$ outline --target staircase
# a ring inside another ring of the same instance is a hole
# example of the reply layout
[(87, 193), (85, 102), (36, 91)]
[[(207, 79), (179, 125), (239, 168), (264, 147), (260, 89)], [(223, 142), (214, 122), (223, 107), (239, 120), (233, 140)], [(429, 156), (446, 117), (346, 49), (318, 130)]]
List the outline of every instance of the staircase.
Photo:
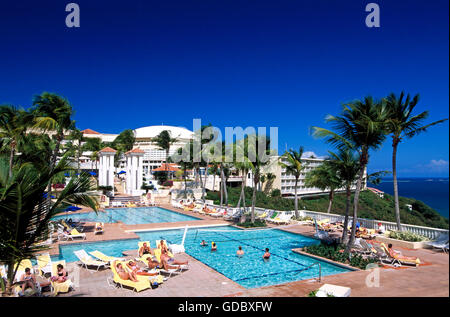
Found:
[(140, 196), (131, 196), (121, 195), (119, 196), (110, 197), (109, 205), (112, 206), (112, 202), (120, 202), (125, 205), (126, 204), (130, 202), (134, 203), (142, 201)]

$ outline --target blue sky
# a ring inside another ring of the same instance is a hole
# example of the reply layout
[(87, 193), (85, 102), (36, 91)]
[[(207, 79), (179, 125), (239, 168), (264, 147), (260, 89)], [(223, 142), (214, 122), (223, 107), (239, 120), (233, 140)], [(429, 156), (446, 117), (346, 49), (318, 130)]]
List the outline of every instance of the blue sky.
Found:
[[(279, 148), (304, 146), (308, 150), (324, 156), (328, 145), (309, 136), (309, 126), (324, 126), (325, 114), (338, 114), (342, 103), (369, 95), (380, 97), (403, 90), (422, 95), (418, 110), (430, 110), (430, 121), (448, 117), (449, 85), (448, 1), (376, 1), (381, 7), (381, 28), (371, 30), (365, 26), (365, 5), (371, 1), (294, 0), (290, 1), (241, 0), (127, 1), (75, 1), (81, 7), (81, 28), (65, 27), (65, 6), (69, 1), (38, 1), (1, 1), (0, 6), (0, 102), (29, 106), (33, 95), (46, 91), (56, 92), (68, 98), (76, 110), (75, 118), (80, 129), (90, 128), (102, 132), (118, 133), (124, 129), (164, 123), (192, 128), (192, 118), (199, 118), (221, 128), (228, 126), (275, 126), (279, 128)], [(402, 143), (399, 148), (398, 160), (400, 176), (448, 176), (449, 126), (445, 123), (414, 139)], [(391, 148), (389, 138), (382, 149), (371, 155), (370, 170), (391, 169)]]

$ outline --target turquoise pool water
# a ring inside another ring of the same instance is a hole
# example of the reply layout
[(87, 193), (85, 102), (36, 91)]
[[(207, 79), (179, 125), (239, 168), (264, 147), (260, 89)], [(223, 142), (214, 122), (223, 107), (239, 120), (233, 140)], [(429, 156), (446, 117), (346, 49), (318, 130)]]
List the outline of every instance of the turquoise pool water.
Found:
[[(308, 268), (312, 264), (319, 261), (310, 257), (294, 253), (291, 249), (319, 243), (319, 241), (308, 237), (275, 229), (260, 231), (239, 230), (233, 227), (228, 226), (205, 229), (189, 229), (185, 241), (186, 253), (246, 288), (253, 288), (318, 277), (318, 265)], [(151, 247), (155, 247), (155, 240), (164, 239), (171, 243), (181, 244), (183, 229), (178, 230), (171, 230), (147, 232), (138, 232), (140, 239), (136, 239), (64, 245), (60, 245), (60, 257), (69, 262), (78, 261), (72, 252), (82, 248), (88, 251), (99, 250), (106, 254), (113, 256), (122, 256), (122, 251), (136, 249), (138, 241), (150, 240)], [(321, 261), (322, 276), (350, 272), (346, 268)], [(262, 256), (266, 247), (270, 248), (271, 256), (269, 261), (262, 260)], [(245, 254), (241, 259), (235, 255), (239, 245), (243, 247)], [(217, 242), (218, 251), (210, 252), (210, 246), (212, 241)], [(207, 241), (209, 246), (204, 247), (200, 246), (201, 239)]]
[(126, 224), (139, 224), (152, 223), (175, 222), (196, 220), (200, 219), (158, 207), (141, 207), (139, 208), (128, 208), (106, 209), (105, 212), (99, 212), (96, 214), (95, 212), (81, 213), (76, 214), (68, 213), (67, 214), (54, 217), (53, 220), (65, 219), (70, 218), (75, 221), (82, 221), (99, 222), (112, 223), (120, 221)]

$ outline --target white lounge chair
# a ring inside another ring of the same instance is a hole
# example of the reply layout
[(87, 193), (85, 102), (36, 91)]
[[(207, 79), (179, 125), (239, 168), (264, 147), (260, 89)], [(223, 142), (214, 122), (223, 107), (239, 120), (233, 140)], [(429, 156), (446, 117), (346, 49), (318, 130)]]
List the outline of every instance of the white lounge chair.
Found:
[(39, 270), (42, 275), (51, 274), (52, 272), (52, 263), (51, 258), (49, 253), (45, 253), (36, 256), (37, 264)]
[(443, 250), (444, 252), (448, 252), (449, 242), (449, 235), (445, 233), (441, 233), (439, 237), (436, 240), (426, 243), (426, 245), (432, 248), (435, 248)]
[(57, 233), (58, 235), (58, 240), (72, 240), (75, 238), (79, 238), (86, 239), (86, 234), (84, 233), (80, 233), (75, 229), (74, 228), (70, 234), (68, 234), (65, 232), (64, 231), (64, 227), (58, 225)]
[(81, 262), (82, 268), (83, 266), (88, 270), (89, 270), (89, 266), (98, 268), (94, 271), (98, 271), (101, 267), (105, 268), (109, 267), (109, 263), (107, 262), (100, 261), (96, 260), (89, 255), (88, 256), (87, 252), (83, 249), (79, 250), (73, 252)]

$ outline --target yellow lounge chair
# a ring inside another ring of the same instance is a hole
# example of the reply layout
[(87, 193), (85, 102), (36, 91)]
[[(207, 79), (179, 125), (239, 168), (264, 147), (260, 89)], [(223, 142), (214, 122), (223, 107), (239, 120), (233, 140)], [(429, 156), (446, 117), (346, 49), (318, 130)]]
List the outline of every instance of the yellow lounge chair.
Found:
[[(110, 285), (114, 285), (112, 284), (119, 285), (123, 290), (123, 286), (129, 287), (136, 291), (137, 292), (139, 292), (146, 289), (151, 288), (150, 280), (148, 276), (141, 276), (137, 275), (137, 278), (138, 282), (134, 282), (130, 280), (125, 280), (121, 278), (118, 274), (116, 268), (117, 263), (121, 263), (125, 270), (129, 271), (125, 263), (124, 263), (120, 261), (114, 261), (111, 266), (111, 270), (113, 274), (112, 281), (114, 283), (110, 283)], [(111, 281), (111, 278), (109, 278), (108, 281)]]
[(38, 269), (38, 273), (41, 277), (42, 276), (46, 274), (51, 274), (52, 272), (52, 262), (49, 253), (45, 253), (36, 256), (37, 264), (39, 271)]
[(123, 260), (123, 258), (114, 257), (106, 255), (103, 253), (97, 250), (94, 251), (88, 253), (90, 253), (90, 254), (101, 261), (111, 264), (114, 261), (119, 260)]
[(396, 254), (394, 251), (392, 256), (390, 252), (389, 253), (389, 248), (383, 243), (381, 243), (381, 246), (386, 255), (393, 259), (392, 264), (393, 264), (396, 262), (401, 265), (402, 264), (406, 264), (415, 265), (416, 267), (420, 265), (421, 262), (419, 258), (411, 259), (404, 256), (400, 254)]
[[(65, 282), (62, 283), (51, 281), (51, 290), (54, 294), (55, 296), (59, 293), (63, 293), (67, 292), (72, 288), (73, 290), (73, 284), (72, 282), (68, 277)], [(66, 264), (65, 260), (61, 260), (61, 261), (52, 262), (52, 276), (58, 276), (57, 266), (58, 264), (62, 264), (64, 268), (66, 268)]]

